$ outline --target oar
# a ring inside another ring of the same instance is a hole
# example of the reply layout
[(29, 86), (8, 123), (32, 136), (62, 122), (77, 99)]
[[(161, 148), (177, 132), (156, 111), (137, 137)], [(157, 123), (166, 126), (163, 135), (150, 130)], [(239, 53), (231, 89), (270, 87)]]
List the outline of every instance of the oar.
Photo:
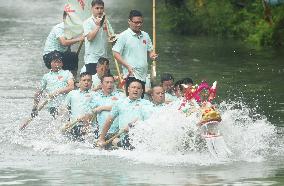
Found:
[[(157, 1), (153, 0), (153, 50), (155, 53), (156, 49), (156, 2)], [(155, 82), (157, 75), (156, 67), (157, 68), (156, 60), (155, 59), (152, 63), (151, 68), (151, 78), (152, 82)]]
[[(120, 68), (118, 63), (116, 59), (114, 57), (114, 60), (115, 64), (119, 79), (119, 83), (122, 83), (123, 80), (122, 75), (120, 71)], [(116, 36), (116, 34), (112, 35), (112, 32), (111, 34), (108, 27), (108, 23), (106, 21), (106, 25), (107, 33), (109, 38), (109, 42), (111, 42), (113, 46), (113, 43), (111, 39), (111, 38), (115, 38)]]
[[(105, 140), (105, 145), (104, 146), (108, 145), (110, 143), (116, 138), (117, 138), (124, 133), (125, 133), (125, 130), (121, 129), (123, 130), (119, 130), (116, 134), (106, 141)], [(101, 147), (101, 146), (98, 142), (97, 140), (94, 145), (94, 147)]]
[[(73, 121), (70, 123), (71, 122), (66, 123), (62, 129), (61, 130), (62, 133), (66, 133), (66, 132), (71, 130), (75, 125), (76, 127), (76, 125), (80, 120), (80, 118), (77, 118), (77, 119)], [(97, 114), (95, 113), (94, 113), (90, 121), (91, 122), (96, 118)]]
[[(104, 146), (108, 145), (110, 143), (116, 138), (117, 138), (121, 135), (126, 132), (128, 128), (136, 126), (133, 124), (135, 123), (139, 120), (137, 119), (133, 120), (132, 122), (128, 123), (126, 127), (125, 128), (120, 130), (112, 137), (106, 141), (105, 140)], [(104, 147), (98, 143), (98, 141), (96, 141), (94, 145), (94, 147)]]
[(62, 129), (61, 130), (62, 133), (66, 133), (66, 132), (71, 130), (69, 129), (71, 129), (76, 125), (79, 120), (77, 119), (75, 120), (70, 123), (71, 122), (66, 123)]
[[(24, 130), (26, 127), (35, 117), (30, 116), (30, 118), (22, 125), (21, 125), (19, 130)], [(37, 112), (38, 112), (43, 109), (43, 107), (47, 104), (49, 100), (48, 99), (46, 100), (39, 106), (38, 105)]]
[(80, 40), (80, 44), (78, 49), (76, 53), (77, 57), (78, 56), (83, 45), (84, 41), (83, 39), (81, 42)]

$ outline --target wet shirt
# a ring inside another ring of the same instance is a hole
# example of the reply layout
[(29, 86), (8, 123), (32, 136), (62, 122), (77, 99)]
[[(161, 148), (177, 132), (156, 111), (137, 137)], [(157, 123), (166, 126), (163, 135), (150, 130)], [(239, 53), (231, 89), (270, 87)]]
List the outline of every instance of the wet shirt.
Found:
[(152, 113), (159, 112), (163, 110), (164, 109), (165, 109), (166, 104), (164, 103), (160, 104), (153, 104)]
[(118, 115), (119, 123), (119, 129), (123, 129), (130, 123), (138, 119), (139, 120), (145, 120), (149, 117), (152, 112), (153, 105), (150, 101), (143, 99), (131, 100), (127, 97), (116, 102), (112, 108), (111, 113), (110, 115), (113, 117), (117, 117)]
[[(88, 41), (87, 37), (85, 37), (85, 51), (84, 60), (85, 64), (93, 63), (97, 63), (99, 58), (102, 57), (107, 57), (107, 51), (108, 37), (109, 37), (108, 33), (109, 31), (110, 35), (114, 35), (114, 32), (108, 20), (106, 20), (103, 26), (100, 28), (95, 37), (92, 41)], [(96, 18), (93, 17), (95, 16), (91, 16), (91, 17), (84, 21), (83, 26), (84, 31), (84, 35), (88, 34), (96, 28), (97, 26), (95, 23)]]
[[(122, 58), (131, 66), (134, 68), (134, 74), (135, 78), (141, 80), (145, 82), (146, 81), (148, 66), (147, 60), (147, 56), (148, 52), (153, 50), (152, 42), (147, 32), (141, 31), (141, 34), (138, 35), (129, 28), (120, 34), (116, 43), (113, 47), (112, 50), (121, 54)], [(127, 76), (128, 72), (128, 71), (123, 65), (123, 73), (125, 77)]]
[(179, 99), (175, 96), (167, 92), (165, 94), (165, 100), (166, 102), (170, 102), (178, 100)]
[(63, 22), (54, 26), (51, 31), (46, 40), (44, 50), (43, 55), (47, 54), (55, 50), (62, 52), (63, 52), (67, 51), (68, 47), (66, 46), (61, 45), (60, 41), (59, 40), (60, 37), (64, 37), (64, 24)]
[[(95, 95), (93, 101), (92, 99), (91, 105), (92, 109), (93, 109), (100, 106), (112, 106), (119, 100), (125, 98), (124, 94), (120, 92), (116, 91), (115, 91), (108, 95), (105, 95), (102, 90), (100, 90), (93, 95)], [(97, 120), (99, 127), (99, 133), (101, 133), (101, 131), (106, 120), (110, 113), (110, 111), (101, 111), (97, 116)], [(118, 118), (115, 118), (108, 132), (109, 133), (113, 133), (117, 131), (119, 126), (118, 123)]]
[(64, 102), (64, 105), (72, 107), (71, 108), (71, 120), (74, 120), (87, 114), (93, 113), (92, 112), (90, 104), (93, 97), (93, 94), (91, 90), (82, 91), (79, 89), (75, 90), (73, 90), (67, 94), (66, 98)]
[[(64, 88), (68, 86), (68, 81), (73, 79), (73, 76), (71, 72), (67, 70), (60, 70), (57, 72), (53, 72), (51, 71), (43, 76), (40, 87), (41, 91), (47, 90), (46, 91), (48, 94), (53, 93), (58, 90)], [(56, 107), (60, 105), (64, 100), (66, 96), (65, 94), (60, 94), (49, 102), (49, 107)]]

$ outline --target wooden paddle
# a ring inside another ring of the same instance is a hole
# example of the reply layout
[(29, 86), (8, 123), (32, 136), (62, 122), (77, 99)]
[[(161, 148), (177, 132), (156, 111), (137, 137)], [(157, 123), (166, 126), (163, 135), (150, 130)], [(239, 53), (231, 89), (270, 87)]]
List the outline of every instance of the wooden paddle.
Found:
[[(77, 119), (71, 122), (66, 123), (62, 129), (61, 130), (62, 134), (63, 133), (69, 132), (72, 128), (76, 126), (76, 124), (80, 121), (82, 117), (81, 118), (77, 118)], [(92, 120), (95, 120), (97, 116), (97, 113), (94, 113), (90, 121), (90, 123), (94, 121)]]
[(113, 141), (115, 139), (119, 137), (124, 133), (128, 132), (128, 130), (130, 127), (134, 127), (135, 126), (134, 123), (136, 123), (138, 120), (138, 118), (133, 121), (127, 124), (127, 126), (123, 129), (118, 130), (120, 131), (115, 132), (116, 134), (106, 141), (105, 141), (104, 145), (98, 143), (100, 142), (96, 141), (94, 144), (94, 147), (102, 147), (107, 145)]
[(62, 129), (61, 130), (62, 133), (65, 133), (69, 131), (76, 125), (79, 120), (77, 119), (71, 122), (66, 123)]
[[(21, 125), (19, 130), (21, 130), (21, 131), (25, 129), (26, 127), (35, 117), (30, 116), (28, 120), (27, 119), (25, 123)], [(38, 112), (43, 109), (43, 107), (50, 101), (48, 99), (46, 100), (39, 106), (38, 105), (37, 112)]]
[[(155, 54), (156, 52), (156, 2), (157, 1), (153, 0), (153, 50)], [(155, 59), (152, 63), (151, 68), (151, 81), (154, 82), (156, 81), (157, 73), (156, 67), (157, 68), (156, 60)]]
[(81, 42), (80, 40), (80, 44), (76, 53), (77, 55), (78, 56), (83, 45), (84, 41), (83, 39)]
[[(113, 46), (115, 42), (116, 34), (112, 35), (113, 34), (109, 31), (108, 24), (106, 21), (106, 26), (108, 37), (109, 37), (108, 40), (112, 45)], [(123, 77), (120, 71), (120, 68), (118, 63), (116, 59), (114, 57), (114, 60), (117, 72), (118, 73), (119, 83), (122, 83), (123, 79)]]

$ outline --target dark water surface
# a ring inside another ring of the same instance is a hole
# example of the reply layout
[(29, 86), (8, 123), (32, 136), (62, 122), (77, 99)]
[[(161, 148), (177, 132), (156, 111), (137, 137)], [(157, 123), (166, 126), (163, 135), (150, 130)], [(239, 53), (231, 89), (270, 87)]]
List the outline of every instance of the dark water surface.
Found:
[[(52, 27), (61, 21), (62, 12), (64, 1), (54, 0), (47, 1), (41, 0), (20, 0), (8, 1), (0, 0), (0, 61), (1, 65), (0, 84), (0, 124), (2, 128), (0, 135), (0, 185), (125, 185), (130, 184), (145, 185), (150, 184), (167, 185), (284, 185), (283, 139), (281, 134), (277, 134), (275, 126), (284, 126), (284, 52), (273, 49), (257, 49), (253, 46), (247, 46), (237, 41), (218, 38), (196, 37), (185, 37), (159, 32), (159, 24), (157, 30), (157, 50), (159, 54), (158, 73), (169, 72), (175, 76), (176, 80), (186, 77), (192, 77), (197, 84), (204, 79), (211, 83), (218, 80), (218, 95), (217, 102), (231, 108), (224, 111), (225, 129), (233, 137), (225, 136), (235, 155), (230, 161), (214, 163), (214, 159), (209, 161), (206, 155), (177, 153), (168, 149), (162, 152), (109, 152), (95, 151), (87, 145), (81, 144), (66, 144), (56, 132), (55, 127), (48, 127), (50, 120), (47, 113), (43, 112), (43, 118), (36, 120), (32, 126), (23, 133), (18, 132), (17, 127), (29, 113), (31, 109), (32, 97), (40, 79), (46, 71), (42, 61), (42, 53), (45, 40)], [(108, 0), (106, 4), (106, 12), (110, 15), (112, 24), (116, 32), (120, 32), (127, 28), (127, 17), (130, 9), (141, 9), (145, 16), (144, 30), (151, 34), (151, 2), (139, 0)], [(231, 118), (243, 116), (241, 124), (230, 128), (236, 121)], [(179, 122), (173, 115), (167, 122)], [(168, 142), (160, 145), (162, 150), (163, 145), (172, 145)], [(158, 21), (163, 18), (157, 16)]]

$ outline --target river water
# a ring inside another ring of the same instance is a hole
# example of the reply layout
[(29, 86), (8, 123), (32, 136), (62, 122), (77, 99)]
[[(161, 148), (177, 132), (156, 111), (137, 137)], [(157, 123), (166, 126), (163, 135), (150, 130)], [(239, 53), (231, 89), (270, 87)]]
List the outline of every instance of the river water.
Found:
[[(48, 1), (40, 0), (20, 0), (8, 1), (0, 0), (0, 59), (1, 63), (0, 86), (0, 123), (1, 127), (0, 136), (0, 185), (126, 185), (130, 184), (143, 185), (284, 185), (283, 129), (284, 99), (283, 93), (284, 69), (284, 53), (273, 49), (259, 49), (231, 40), (225, 40), (221, 38), (193, 37), (184, 37), (167, 34), (157, 31), (157, 50), (159, 54), (158, 68), (159, 72), (171, 72), (177, 80), (186, 77), (192, 77), (197, 84), (202, 80), (206, 80), (211, 83), (218, 80), (218, 98), (216, 99), (223, 118), (221, 129), (225, 140), (233, 155), (225, 159), (215, 159), (205, 150), (197, 151), (194, 147), (190, 150), (182, 149), (180, 143), (185, 133), (183, 129), (191, 122), (197, 122), (196, 118), (183, 116), (175, 110), (169, 109), (151, 118), (146, 122), (147, 127), (137, 127), (134, 143), (142, 143), (133, 151), (104, 151), (93, 149), (90, 143), (80, 143), (70, 142), (63, 137), (58, 130), (61, 124), (61, 120), (53, 120), (44, 109), (39, 117), (34, 120), (26, 130), (19, 132), (18, 127), (29, 115), (32, 105), (32, 98), (41, 77), (46, 71), (42, 61), (42, 51), (46, 37), (53, 26), (61, 21), (63, 1), (52, 0)], [(110, 15), (113, 26), (117, 33), (127, 28), (127, 17), (130, 9), (140, 9), (145, 15), (144, 29), (151, 34), (151, 2), (138, 0), (107, 0), (106, 5), (106, 12)], [(158, 21), (162, 18), (157, 15)]]

